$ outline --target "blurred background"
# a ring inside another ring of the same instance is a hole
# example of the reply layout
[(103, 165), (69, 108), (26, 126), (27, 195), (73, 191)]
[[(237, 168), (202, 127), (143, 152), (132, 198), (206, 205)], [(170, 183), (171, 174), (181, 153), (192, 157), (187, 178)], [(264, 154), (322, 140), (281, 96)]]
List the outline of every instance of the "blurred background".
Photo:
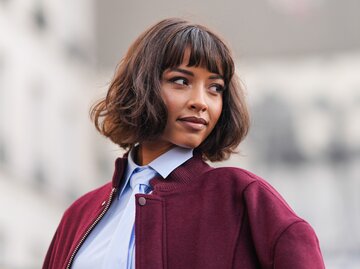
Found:
[(360, 0), (259, 0), (227, 1), (103, 0), (62, 0), (0, 0), (0, 265), (1, 269), (40, 268), (47, 248), (64, 211), (76, 197), (110, 180), (115, 158), (123, 152), (98, 134), (89, 119), (88, 112), (92, 103), (104, 95), (117, 64), (130, 44), (145, 28), (165, 17), (178, 16), (207, 25), (226, 39), (234, 53), (238, 73), (246, 86), (252, 117), (252, 129), (247, 139), (240, 146), (240, 152), (224, 163), (214, 165), (243, 167), (263, 177), (276, 187), (298, 214), (310, 222), (319, 237), (327, 268), (332, 269), (360, 268), (360, 10)]

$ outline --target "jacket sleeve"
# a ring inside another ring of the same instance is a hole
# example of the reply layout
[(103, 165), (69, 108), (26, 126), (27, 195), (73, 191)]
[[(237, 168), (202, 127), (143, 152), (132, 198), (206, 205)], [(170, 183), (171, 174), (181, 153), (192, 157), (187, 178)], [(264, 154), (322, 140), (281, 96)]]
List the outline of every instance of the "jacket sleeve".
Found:
[(309, 224), (303, 220), (292, 224), (284, 231), (280, 235), (275, 245), (274, 254), (274, 268), (279, 269), (286, 269), (290, 268), (295, 269), (324, 269), (325, 267), (321, 252), (319, 247), (319, 243), (315, 233)]
[(318, 240), (314, 231), (308, 223), (302, 219), (298, 217), (295, 213), (276, 190), (266, 182), (262, 180), (257, 180), (248, 186), (244, 194), (252, 237), (258, 258), (261, 264), (262, 268), (281, 269), (321, 269), (325, 268), (320, 249)]

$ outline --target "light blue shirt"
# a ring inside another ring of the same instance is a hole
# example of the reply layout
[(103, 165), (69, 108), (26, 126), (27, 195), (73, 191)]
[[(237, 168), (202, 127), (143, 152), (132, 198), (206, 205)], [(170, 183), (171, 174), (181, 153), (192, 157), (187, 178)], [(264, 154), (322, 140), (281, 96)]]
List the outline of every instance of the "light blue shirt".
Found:
[[(174, 147), (145, 166), (139, 166), (133, 160), (134, 151), (130, 151), (128, 158), (128, 164), (124, 176), (125, 182), (119, 194), (118, 199), (114, 199), (108, 211), (105, 215), (88, 236), (75, 257), (72, 268), (77, 269), (99, 268), (100, 269), (119, 269), (118, 265), (119, 255), (126, 255), (128, 262), (127, 269), (135, 269), (135, 236), (133, 232), (130, 238), (130, 242), (121, 242), (121, 240), (117, 240), (120, 236), (122, 230), (119, 224), (129, 219), (123, 214), (126, 206), (130, 198), (132, 191), (130, 184), (133, 175), (141, 170), (149, 180), (155, 176), (159, 175), (166, 179), (169, 174), (175, 169), (193, 156), (193, 150), (179, 147)], [(123, 244), (127, 244), (128, 253), (117, 253), (117, 251)]]

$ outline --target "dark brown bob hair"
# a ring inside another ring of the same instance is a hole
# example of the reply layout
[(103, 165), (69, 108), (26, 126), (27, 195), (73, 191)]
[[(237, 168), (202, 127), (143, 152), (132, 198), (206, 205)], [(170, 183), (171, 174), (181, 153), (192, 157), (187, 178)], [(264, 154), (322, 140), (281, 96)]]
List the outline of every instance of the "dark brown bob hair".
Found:
[(247, 134), (249, 127), (249, 116), (242, 86), (235, 73), (235, 67), (230, 51), (222, 39), (204, 26), (196, 24), (177, 18), (171, 18), (160, 21), (141, 34), (130, 47), (127, 53), (118, 65), (115, 74), (105, 98), (97, 102), (91, 109), (91, 117), (98, 131), (124, 149), (132, 148), (136, 143), (157, 139), (163, 132), (167, 119), (167, 110), (160, 94), (162, 75), (165, 69), (176, 67), (182, 64), (185, 49), (191, 49), (188, 66), (200, 66), (206, 68), (211, 72), (220, 74), (224, 77), (225, 87), (223, 94), (223, 106), (221, 115), (214, 129), (196, 150), (200, 152), (205, 160), (220, 161), (228, 158)]

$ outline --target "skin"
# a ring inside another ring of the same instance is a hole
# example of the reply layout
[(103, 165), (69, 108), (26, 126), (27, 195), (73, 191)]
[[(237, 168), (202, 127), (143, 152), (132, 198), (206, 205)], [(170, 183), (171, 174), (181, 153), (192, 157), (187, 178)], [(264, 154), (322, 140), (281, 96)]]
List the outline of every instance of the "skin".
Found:
[(196, 148), (204, 141), (214, 128), (221, 114), (223, 102), (222, 99), (222, 92), (224, 88), (224, 81), (221, 74), (211, 73), (206, 68), (200, 67), (187, 67), (190, 51), (186, 51), (181, 65), (175, 68), (165, 70), (162, 76), (161, 85), (161, 95), (167, 108), (168, 112), (167, 124), (163, 133), (157, 140), (144, 142), (140, 145), (137, 156), (137, 162), (141, 165), (146, 165), (156, 158), (170, 149), (175, 145), (187, 148)]

